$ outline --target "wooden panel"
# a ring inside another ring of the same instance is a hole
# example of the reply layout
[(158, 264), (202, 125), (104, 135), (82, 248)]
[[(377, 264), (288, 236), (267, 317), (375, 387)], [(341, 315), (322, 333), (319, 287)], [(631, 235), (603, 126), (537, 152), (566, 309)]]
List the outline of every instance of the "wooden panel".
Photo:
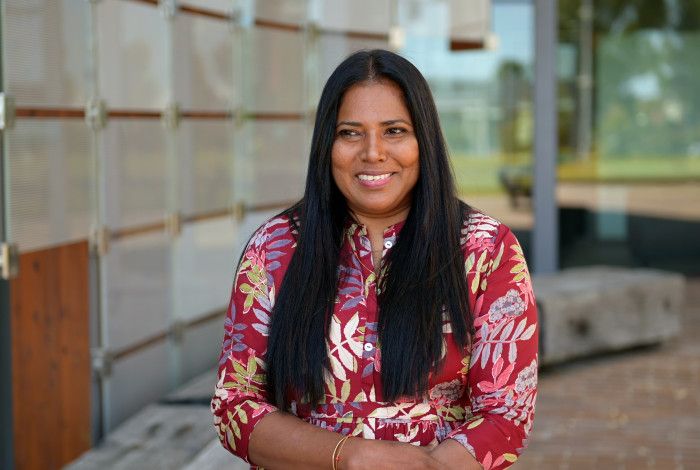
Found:
[(11, 320), (14, 449), (16, 469), (58, 469), (90, 448), (90, 385), (88, 255), (88, 242), (82, 241), (77, 243), (20, 255), (19, 276), (10, 282)]

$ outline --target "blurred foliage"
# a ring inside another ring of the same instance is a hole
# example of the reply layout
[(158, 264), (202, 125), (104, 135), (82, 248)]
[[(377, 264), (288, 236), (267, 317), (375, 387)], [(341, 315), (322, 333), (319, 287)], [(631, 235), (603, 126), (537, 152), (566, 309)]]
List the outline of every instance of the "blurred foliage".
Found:
[[(593, 70), (588, 71), (593, 79), (592, 83), (594, 147), (588, 159), (637, 159), (642, 157), (654, 160), (662, 156), (700, 158), (700, 98), (696, 91), (697, 78), (700, 74), (700, 57), (697, 53), (700, 43), (700, 0), (669, 0), (665, 1), (637, 0), (590, 1), (593, 8), (592, 24)], [(576, 161), (576, 125), (582, 98), (576, 76), (561, 78), (559, 84), (559, 139), (563, 162)], [(585, 0), (560, 0), (560, 44), (575, 50), (578, 59), (585, 9)]]
[[(593, 5), (594, 13), (593, 24), (595, 31), (605, 33), (628, 33), (644, 29), (671, 29), (675, 31), (697, 31), (700, 26), (700, 0), (594, 0)], [(575, 43), (578, 39), (578, 26), (580, 19), (579, 14), (582, 0), (559, 0), (559, 42), (571, 42)]]
[[(559, 69), (558, 96), (559, 180), (611, 182), (674, 181), (700, 180), (700, 96), (695, 89), (700, 65), (700, 0), (559, 0), (559, 52), (565, 55)], [(480, 194), (504, 191), (499, 177), (507, 170), (531, 170), (534, 125), (531, 65), (504, 57), (490, 82), (462, 84), (482, 99), (483, 105), (489, 107), (488, 113), (456, 108), (440, 114), (453, 157), (453, 162), (461, 193)], [(584, 39), (582, 3), (592, 5), (589, 43), (593, 46), (591, 69), (587, 71), (591, 79), (590, 95), (582, 95), (580, 49)], [(592, 147), (583, 154), (578, 147), (582, 99), (588, 99), (591, 112)], [(488, 148), (485, 152), (476, 142), (475, 120), (488, 116)], [(464, 95), (465, 91), (453, 89), (455, 99)]]
[(505, 60), (500, 65), (497, 72), (499, 89), (499, 106), (501, 115), (499, 131), (500, 143), (502, 151), (510, 154), (530, 150), (532, 143), (532, 126), (528, 126), (528, 120), (531, 120), (531, 109), (529, 105), (532, 101), (531, 86), (526, 77), (524, 65), (519, 62), (511, 60)]

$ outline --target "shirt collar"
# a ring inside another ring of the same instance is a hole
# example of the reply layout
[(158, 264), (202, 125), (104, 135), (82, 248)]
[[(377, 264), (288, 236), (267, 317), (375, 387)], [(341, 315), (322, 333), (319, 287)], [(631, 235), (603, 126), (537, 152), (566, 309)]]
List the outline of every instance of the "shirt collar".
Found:
[[(356, 235), (360, 235), (367, 236), (367, 229), (365, 225), (357, 221), (350, 216), (348, 216), (345, 223), (346, 233), (351, 236)], [(402, 220), (385, 228), (383, 233), (384, 239), (398, 236), (398, 235), (405, 224), (405, 220)]]

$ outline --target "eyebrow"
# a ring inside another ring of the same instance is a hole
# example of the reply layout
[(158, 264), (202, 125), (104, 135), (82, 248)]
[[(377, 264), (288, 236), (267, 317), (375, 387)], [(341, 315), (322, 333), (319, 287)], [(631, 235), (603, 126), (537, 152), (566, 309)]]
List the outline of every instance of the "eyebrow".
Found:
[[(403, 123), (406, 125), (411, 125), (408, 121), (401, 119), (395, 119), (384, 121), (380, 123), (383, 126), (388, 126), (393, 125), (399, 123)], [(342, 125), (346, 125), (354, 127), (360, 127), (363, 125), (359, 122), (353, 121), (339, 121), (336, 127), (338, 127)]]

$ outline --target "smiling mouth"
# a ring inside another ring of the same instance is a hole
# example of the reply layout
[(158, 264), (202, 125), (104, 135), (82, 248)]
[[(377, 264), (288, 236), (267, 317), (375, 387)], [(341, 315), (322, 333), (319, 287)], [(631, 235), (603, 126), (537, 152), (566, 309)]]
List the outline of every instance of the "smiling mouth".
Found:
[(371, 182), (376, 182), (383, 181), (389, 178), (392, 174), (393, 173), (387, 173), (379, 175), (374, 175), (360, 174), (356, 176), (362, 181)]

